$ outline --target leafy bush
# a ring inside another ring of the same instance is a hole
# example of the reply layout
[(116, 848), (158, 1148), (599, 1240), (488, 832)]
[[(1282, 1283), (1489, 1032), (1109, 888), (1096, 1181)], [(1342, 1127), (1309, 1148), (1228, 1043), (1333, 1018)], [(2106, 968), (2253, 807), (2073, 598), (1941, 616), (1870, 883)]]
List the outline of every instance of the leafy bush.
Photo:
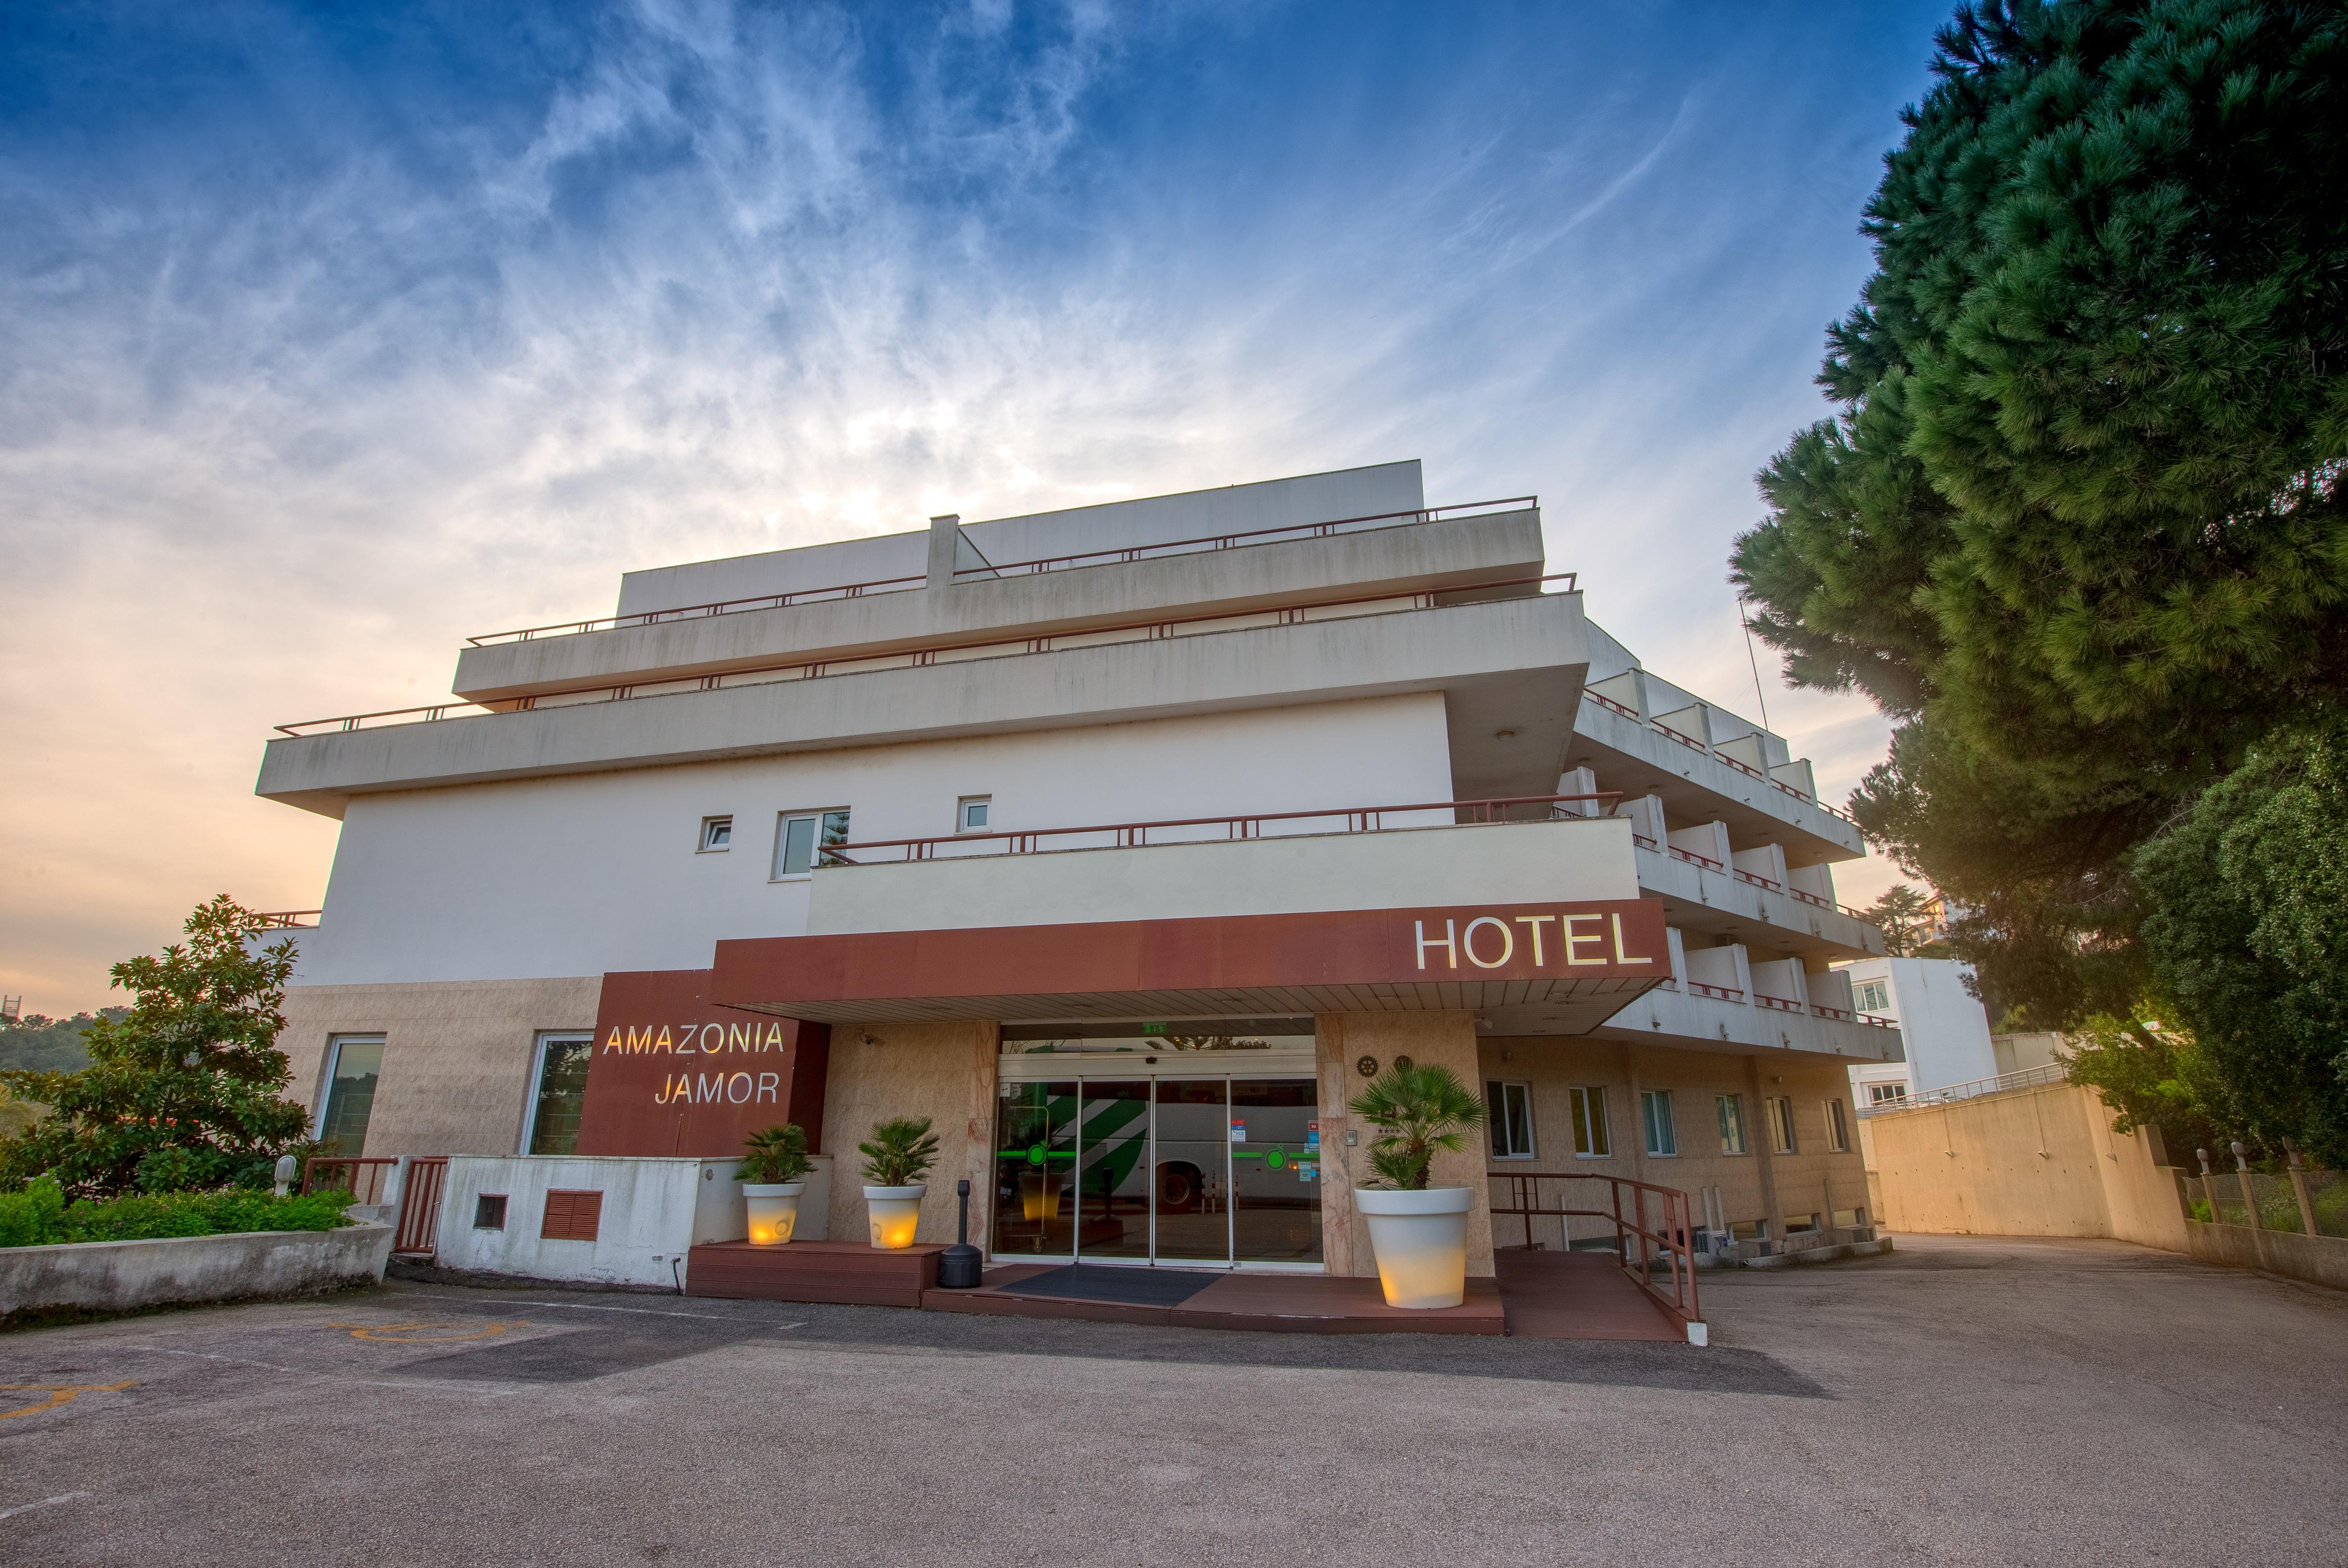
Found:
[(110, 1200), (80, 1200), (67, 1205), (60, 1185), (46, 1175), (28, 1184), (24, 1194), (0, 1194), (0, 1246), (183, 1237), (268, 1231), (326, 1231), (348, 1224), (342, 1212), (353, 1200), (348, 1192), (326, 1192), (278, 1199), (269, 1193), (237, 1190), (132, 1194)]

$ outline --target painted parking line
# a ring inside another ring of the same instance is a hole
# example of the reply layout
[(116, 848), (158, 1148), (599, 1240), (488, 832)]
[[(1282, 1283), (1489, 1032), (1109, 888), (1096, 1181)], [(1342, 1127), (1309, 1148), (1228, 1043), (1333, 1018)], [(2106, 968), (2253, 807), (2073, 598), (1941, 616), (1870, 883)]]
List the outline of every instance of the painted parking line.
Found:
[(0, 1509), (0, 1522), (38, 1509), (89, 1498), (94, 1494), (87, 1491), (77, 1491)]
[[(633, 1308), (605, 1305), (547, 1301), (518, 1301), (510, 1304), (538, 1307), (664, 1317), (709, 1321), (737, 1322), (746, 1320), (739, 1315), (709, 1314), (662, 1309)], [(807, 1327), (803, 1320), (760, 1325), (766, 1328), (788, 1329)], [(418, 1299), (445, 1301), (456, 1304), (469, 1304), (464, 1297), (419, 1296)]]
[[(352, 1338), (402, 1344), (437, 1344), (490, 1338), (505, 1334), (509, 1329), (528, 1325), (526, 1318), (484, 1322), (474, 1320), (421, 1320), (378, 1324), (326, 1323), (325, 1327), (349, 1330)], [(462, 1327), (465, 1332), (441, 1332)]]
[(0, 1394), (21, 1394), (44, 1393), (47, 1398), (8, 1409), (0, 1410), (0, 1419), (7, 1419), (64, 1407), (70, 1404), (84, 1393), (121, 1391), (136, 1385), (134, 1380), (108, 1385), (29, 1384), (0, 1384)]

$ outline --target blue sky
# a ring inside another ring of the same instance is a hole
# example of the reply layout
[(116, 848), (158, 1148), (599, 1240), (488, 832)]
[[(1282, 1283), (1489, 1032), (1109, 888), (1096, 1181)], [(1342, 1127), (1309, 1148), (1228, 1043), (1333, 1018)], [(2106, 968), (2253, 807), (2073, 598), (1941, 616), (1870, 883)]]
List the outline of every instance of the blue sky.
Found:
[[(335, 825), (249, 795), (268, 724), (438, 697), (464, 634), (608, 610), (621, 569), (906, 528), (945, 509), (973, 518), (1416, 456), (1435, 502), (1539, 493), (1555, 569), (1581, 570), (1590, 612), (1664, 674), (1743, 707), (1754, 694), (1724, 558), (1759, 510), (1750, 477), (1793, 429), (1828, 411), (1811, 383), (1825, 324), (1849, 306), (1869, 263), (1857, 217), (1924, 75), (1940, 5), (1044, 5), (53, 6), (0, 11), (0, 564), (14, 592), (0, 634), (0, 713), (15, 745), (0, 825), (0, 988), (50, 1013), (104, 1000), (104, 964), (166, 939), (188, 907), (218, 890), (268, 908), (316, 904)], [(1857, 700), (1783, 692), (1765, 655), (1771, 712), (1838, 794), (1881, 755), (1884, 726)], [(1873, 866), (1843, 879), (1861, 897), (1885, 880)]]

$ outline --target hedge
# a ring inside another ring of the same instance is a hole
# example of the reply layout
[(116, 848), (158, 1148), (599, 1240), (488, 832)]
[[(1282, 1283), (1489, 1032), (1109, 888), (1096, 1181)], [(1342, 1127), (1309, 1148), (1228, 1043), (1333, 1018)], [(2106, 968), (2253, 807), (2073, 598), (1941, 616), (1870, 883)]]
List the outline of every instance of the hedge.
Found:
[(182, 1237), (266, 1231), (326, 1231), (348, 1224), (342, 1212), (354, 1199), (348, 1192), (330, 1192), (278, 1198), (268, 1193), (235, 1189), (130, 1194), (108, 1200), (78, 1200), (67, 1205), (57, 1183), (46, 1177), (35, 1180), (20, 1194), (0, 1194), (0, 1247), (70, 1243)]

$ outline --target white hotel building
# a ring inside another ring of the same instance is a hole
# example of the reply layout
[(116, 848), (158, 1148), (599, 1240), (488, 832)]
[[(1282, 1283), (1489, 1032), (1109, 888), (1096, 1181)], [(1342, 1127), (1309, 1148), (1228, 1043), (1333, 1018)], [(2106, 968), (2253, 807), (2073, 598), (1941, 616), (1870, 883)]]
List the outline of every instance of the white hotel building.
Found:
[[(748, 1130), (789, 1118), (843, 1157), (880, 1117), (927, 1115), (944, 1139), (922, 1237), (952, 1239), (954, 1178), (973, 1180), (973, 1231), (994, 1256), (1373, 1272), (1350, 1196), (1370, 1140), (1345, 1109), (1366, 1072), (1400, 1056), (1449, 1064), (1491, 1098), (1489, 1146), (1437, 1173), (1455, 1182), (1529, 1170), (1619, 1174), (1684, 1190), (1714, 1252), (1746, 1256), (1871, 1237), (1848, 1070), (1900, 1059), (1900, 1031), (1856, 1016), (1841, 962), (1881, 954), (1880, 933), (1836, 903), (1830, 868), (1862, 845), (1779, 737), (1653, 674), (1584, 616), (1582, 594), (1547, 563), (1533, 500), (1428, 508), (1411, 462), (709, 561), (626, 574), (612, 618), (471, 640), (445, 706), (290, 726), (268, 745), (257, 793), (344, 823), (318, 927), (303, 934), (282, 1044), (342, 1153), (726, 1156)], [(1470, 1272), (1521, 1237), (1478, 1201)], [(831, 1235), (861, 1232), (853, 1183), (832, 1184)]]

